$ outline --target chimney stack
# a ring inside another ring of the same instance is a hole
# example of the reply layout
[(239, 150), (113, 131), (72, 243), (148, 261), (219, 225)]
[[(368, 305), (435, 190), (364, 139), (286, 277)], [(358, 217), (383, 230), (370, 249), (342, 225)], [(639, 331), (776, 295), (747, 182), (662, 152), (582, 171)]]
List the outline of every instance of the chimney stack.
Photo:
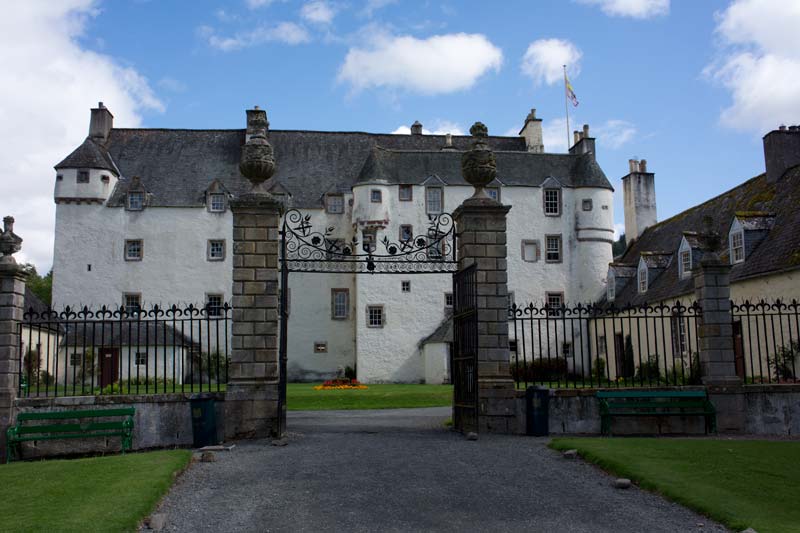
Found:
[(763, 142), (767, 182), (774, 183), (781, 179), (785, 172), (796, 165), (800, 164), (800, 126), (793, 125), (788, 127), (782, 126), (777, 130), (773, 130), (763, 137)]
[(622, 178), (623, 184), (623, 195), (626, 239), (629, 243), (640, 236), (646, 229), (657, 222), (656, 198), (655, 191), (654, 174), (647, 171), (647, 161), (631, 159), (629, 163), (629, 174)]
[(411, 136), (412, 135), (422, 135), (423, 126), (422, 125), (419, 121), (415, 121), (412, 125), (410, 129)]
[(544, 153), (542, 126), (542, 119), (536, 117), (536, 110), (534, 107), (527, 116), (522, 129), (520, 130), (519, 135), (525, 139), (527, 151), (531, 153)]
[(109, 110), (104, 106), (103, 102), (99, 102), (97, 108), (92, 108), (91, 110), (89, 136), (92, 139), (101, 144), (105, 143), (111, 130), (113, 127), (113, 116)]
[(574, 145), (569, 150), (569, 154), (578, 155), (590, 153), (594, 159), (596, 151), (595, 144), (595, 138), (590, 137), (589, 128), (589, 124), (584, 124), (582, 130), (582, 131), (573, 131)]

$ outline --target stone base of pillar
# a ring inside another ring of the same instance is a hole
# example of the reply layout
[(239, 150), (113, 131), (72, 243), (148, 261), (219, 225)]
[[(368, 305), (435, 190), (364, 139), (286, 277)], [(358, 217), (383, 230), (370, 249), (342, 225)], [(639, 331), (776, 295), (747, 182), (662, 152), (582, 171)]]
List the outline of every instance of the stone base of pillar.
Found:
[(480, 433), (511, 434), (517, 433), (516, 429), (516, 393), (513, 380), (506, 376), (497, 376), (485, 377), (481, 376), (478, 383), (479, 410), (478, 417), (478, 429)]
[(709, 399), (714, 406), (716, 411), (718, 433), (724, 433), (739, 434), (744, 431), (746, 402), (744, 390), (741, 386), (723, 386), (719, 385), (713, 386), (709, 385), (708, 390)]
[(229, 383), (227, 389), (225, 403), (225, 426), (224, 430), (225, 440), (278, 437), (279, 417), (278, 407), (279, 383)]

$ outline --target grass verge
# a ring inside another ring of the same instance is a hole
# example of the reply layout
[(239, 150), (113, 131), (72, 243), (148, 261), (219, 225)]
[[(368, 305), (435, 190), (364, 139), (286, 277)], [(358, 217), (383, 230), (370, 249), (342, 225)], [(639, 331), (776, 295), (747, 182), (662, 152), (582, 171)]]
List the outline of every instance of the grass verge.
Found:
[(412, 408), (446, 406), (452, 405), (453, 389), (451, 385), (398, 384), (380, 384), (368, 385), (368, 390), (313, 390), (316, 384), (306, 383), (289, 383), (287, 391), (287, 409), (292, 410), (338, 410)]
[(135, 531), (138, 523), (151, 512), (173, 483), (175, 474), (185, 468), (192, 456), (189, 450), (171, 450), (101, 457), (14, 463), (0, 467), (0, 500), (7, 511), (0, 516), (0, 531)]
[(691, 508), (737, 531), (752, 527), (760, 533), (800, 531), (800, 508), (795, 501), (800, 488), (800, 442), (699, 439), (595, 438), (557, 438), (552, 440), (550, 446), (556, 450), (577, 449), (583, 458), (618, 476), (631, 479), (646, 489), (655, 491), (674, 501)]

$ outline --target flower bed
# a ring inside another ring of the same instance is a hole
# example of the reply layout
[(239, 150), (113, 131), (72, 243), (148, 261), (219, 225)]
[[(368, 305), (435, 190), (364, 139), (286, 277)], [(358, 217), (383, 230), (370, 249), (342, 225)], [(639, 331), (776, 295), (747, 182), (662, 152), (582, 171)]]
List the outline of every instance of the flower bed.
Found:
[(315, 386), (314, 390), (364, 390), (369, 388), (365, 385), (361, 384), (357, 379), (334, 379), (325, 381), (322, 385)]

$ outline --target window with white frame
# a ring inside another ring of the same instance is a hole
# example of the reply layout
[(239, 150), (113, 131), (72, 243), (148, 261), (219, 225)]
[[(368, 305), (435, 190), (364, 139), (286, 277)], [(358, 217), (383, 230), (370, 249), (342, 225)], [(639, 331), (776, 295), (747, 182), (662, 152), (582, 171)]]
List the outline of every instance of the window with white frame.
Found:
[(340, 194), (328, 194), (325, 200), (326, 212), (330, 214), (340, 214), (344, 213), (344, 196)]
[(402, 280), (401, 283), (401, 292), (406, 293), (410, 293), (411, 291), (411, 282), (408, 280)]
[(548, 216), (556, 216), (560, 215), (561, 199), (561, 189), (548, 188), (550, 189), (544, 189), (544, 213)]
[(493, 199), (497, 201), (500, 201), (500, 188), (498, 187), (486, 187), (485, 189), (488, 196)]
[(548, 316), (560, 316), (561, 312), (564, 302), (564, 297), (563, 293), (559, 292), (546, 292), (546, 303), (548, 310)]
[(345, 288), (335, 288), (331, 290), (331, 318), (334, 320), (346, 320), (349, 316), (349, 289)]
[(598, 337), (597, 342), (598, 356), (605, 357), (607, 352), (607, 343), (605, 334)]
[(556, 263), (562, 261), (562, 235), (547, 235), (545, 239), (546, 243), (545, 258), (547, 263)]
[(404, 224), (400, 226), (399, 237), (400, 241), (411, 241), (413, 238), (413, 226), (411, 225)]
[(221, 317), (223, 313), (223, 295), (219, 294), (208, 294), (206, 297), (206, 308), (207, 316), (212, 318)]
[(745, 258), (744, 239), (744, 234), (742, 230), (731, 233), (730, 238), (730, 252), (731, 260), (734, 264), (743, 262)]
[(537, 262), (540, 258), (540, 245), (538, 240), (523, 240), (521, 243), (521, 252), (523, 261), (530, 262)]
[(135, 293), (125, 293), (123, 296), (123, 304), (124, 310), (127, 314), (132, 316), (137, 315), (141, 312), (142, 309), (141, 294)]
[(370, 199), (372, 203), (382, 203), (382, 191), (378, 189), (372, 189), (370, 192)]
[(90, 179), (90, 175), (88, 170), (79, 170), (77, 174), (77, 183), (89, 183)]
[(691, 275), (692, 269), (692, 263), (691, 250), (682, 250), (679, 255), (680, 255), (680, 273), (682, 279)]
[(686, 318), (679, 315), (675, 315), (671, 317), (671, 334), (672, 340), (673, 356), (679, 356), (688, 354), (687, 347)]
[(572, 357), (572, 349), (573, 347), (571, 342), (563, 342), (562, 345), (562, 356), (566, 358), (568, 358)]
[(127, 194), (127, 209), (133, 211), (142, 210), (144, 206), (144, 193), (140, 191), (132, 191)]
[(362, 231), (362, 248), (365, 252), (370, 253), (375, 252), (376, 248), (376, 229), (366, 229)]
[(453, 294), (452, 292), (448, 292), (444, 294), (445, 300), (445, 307), (450, 308), (452, 308), (454, 303), (454, 299)]
[(648, 271), (647, 267), (643, 265), (638, 272), (638, 285), (639, 293), (645, 293), (648, 288)]
[(443, 187), (426, 187), (426, 213), (431, 214), (440, 214), (443, 210)]
[(413, 197), (413, 189), (412, 185), (399, 185), (399, 201), (412, 201)]
[(225, 240), (208, 240), (208, 249), (207, 259), (210, 261), (223, 261), (225, 258)]
[(140, 239), (133, 239), (131, 240), (126, 240), (125, 242), (124, 257), (126, 261), (141, 261), (143, 257), (143, 241)]
[(146, 352), (136, 352), (135, 355), (135, 365), (138, 366), (146, 366), (147, 364), (148, 357)]
[(385, 320), (384, 307), (381, 305), (371, 305), (367, 307), (367, 327), (380, 328), (384, 327)]
[(82, 362), (82, 357), (80, 353), (72, 352), (74, 353), (70, 353), (69, 360), (70, 367), (71, 366), (81, 366)]
[(225, 197), (224, 193), (211, 193), (209, 196), (209, 210), (212, 212), (224, 212), (226, 208)]

